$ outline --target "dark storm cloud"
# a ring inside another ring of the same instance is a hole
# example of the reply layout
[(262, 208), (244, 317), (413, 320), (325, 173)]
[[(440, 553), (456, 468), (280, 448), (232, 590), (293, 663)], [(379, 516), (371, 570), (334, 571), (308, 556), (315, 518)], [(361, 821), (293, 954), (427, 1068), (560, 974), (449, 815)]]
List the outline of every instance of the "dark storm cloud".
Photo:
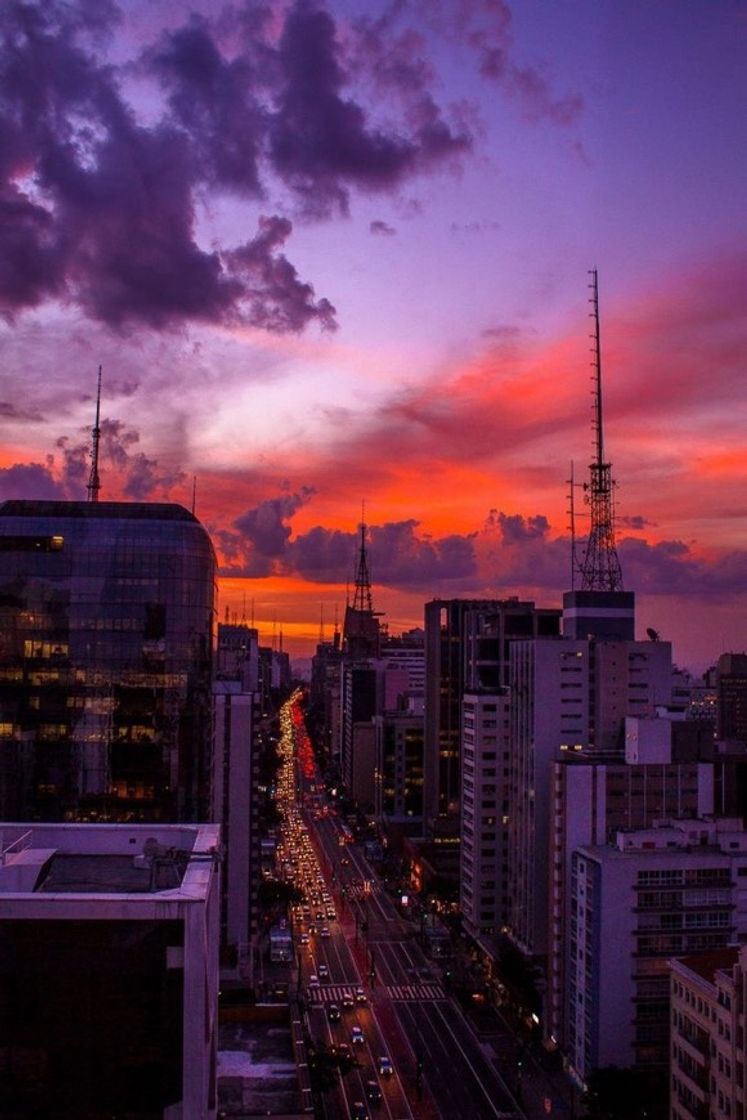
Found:
[(92, 318), (120, 331), (136, 324), (159, 330), (186, 322), (245, 323), (275, 332), (299, 331), (315, 320), (324, 330), (335, 326), (333, 306), (319, 298), (280, 251), (294, 228), (285, 217), (261, 217), (257, 234), (242, 245), (216, 245), (207, 250), (197, 243), (195, 206), (212, 189), (227, 190), (255, 204), (280, 182), (291, 191), (305, 215), (321, 217), (348, 210), (351, 189), (389, 191), (407, 177), (433, 168), (470, 148), (468, 133), (448, 126), (427, 87), (429, 68), (423, 63), (412, 100), (398, 127), (376, 125), (353, 95), (333, 17), (311, 0), (296, 0), (287, 11), (278, 38), (266, 6), (247, 5), (233, 14), (229, 49), (220, 42), (225, 17), (213, 24), (196, 16), (143, 50), (137, 75), (157, 80), (165, 96), (162, 113), (146, 126), (125, 99), (118, 70), (98, 61), (97, 45), (116, 20), (116, 8), (110, 3), (11, 2), (0, 8), (0, 312), (8, 318), (53, 298), (80, 306)]
[(381, 220), (374, 220), (370, 223), (369, 230), (373, 235), (384, 236), (392, 236), (396, 235), (396, 231), (392, 226)]

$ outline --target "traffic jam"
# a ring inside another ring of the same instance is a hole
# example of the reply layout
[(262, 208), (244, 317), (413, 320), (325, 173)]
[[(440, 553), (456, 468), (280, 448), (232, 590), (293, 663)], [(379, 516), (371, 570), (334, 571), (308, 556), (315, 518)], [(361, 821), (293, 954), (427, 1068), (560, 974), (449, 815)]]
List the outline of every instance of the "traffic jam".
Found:
[[(368, 996), (348, 949), (333, 892), (335, 881), (334, 871), (323, 853), (321, 862), (305, 817), (318, 820), (334, 812), (327, 803), (326, 794), (318, 776), (312, 746), (305, 726), (300, 693), (294, 693), (280, 711), (280, 764), (277, 779), (277, 804), (281, 820), (276, 851), (276, 871), (290, 888), (289, 924), (296, 964), (299, 1000), (308, 1008), (307, 1022), (317, 1024), (322, 1014), (326, 1021), (326, 1037), (313, 1039), (331, 1068), (339, 1070), (343, 1098), (352, 1120), (365, 1120), (383, 1102), (382, 1084), (390, 1084), (395, 1072), (390, 1058), (367, 1044), (381, 1037), (370, 1010)], [(345, 896), (339, 894), (339, 907), (345, 907)]]

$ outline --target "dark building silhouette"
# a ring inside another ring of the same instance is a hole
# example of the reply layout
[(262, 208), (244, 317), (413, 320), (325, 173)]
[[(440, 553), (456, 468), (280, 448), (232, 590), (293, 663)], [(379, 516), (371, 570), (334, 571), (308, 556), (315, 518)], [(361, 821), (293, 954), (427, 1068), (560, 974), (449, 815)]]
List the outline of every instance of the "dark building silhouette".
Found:
[(747, 653), (727, 653), (720, 656), (717, 666), (716, 682), (717, 694), (717, 738), (721, 739), (738, 740), (747, 743)]
[(0, 818), (8, 820), (208, 820), (210, 800), (211, 641), (213, 618), (215, 560), (210, 538), (195, 517), (179, 505), (105, 502), (6, 501), (0, 508)]

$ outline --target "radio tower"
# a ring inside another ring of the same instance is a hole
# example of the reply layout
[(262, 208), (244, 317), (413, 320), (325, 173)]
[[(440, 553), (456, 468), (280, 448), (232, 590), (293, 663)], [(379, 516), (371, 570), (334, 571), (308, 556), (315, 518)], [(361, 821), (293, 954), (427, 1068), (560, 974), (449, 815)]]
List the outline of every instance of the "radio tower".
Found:
[(88, 502), (99, 502), (100, 481), (98, 469), (100, 433), (100, 409), (102, 368), (100, 364), (98, 368), (98, 376), (96, 410), (96, 417), (92, 435), (91, 470), (87, 487)]
[(594, 322), (593, 346), (594, 384), (593, 424), (594, 446), (594, 459), (589, 466), (590, 480), (586, 487), (586, 499), (590, 508), (590, 529), (584, 557), (581, 563), (581, 581), (583, 591), (619, 592), (623, 590), (622, 574), (615, 544), (614, 505), (614, 483), (611, 473), (611, 463), (605, 461), (603, 433), (603, 415), (598, 280), (596, 267), (590, 273), (592, 279), (590, 300)]
[(368, 567), (366, 545), (365, 503), (362, 507), (361, 534), (359, 556), (355, 579), (355, 591), (353, 605), (353, 609), (365, 613), (373, 613), (370, 573)]

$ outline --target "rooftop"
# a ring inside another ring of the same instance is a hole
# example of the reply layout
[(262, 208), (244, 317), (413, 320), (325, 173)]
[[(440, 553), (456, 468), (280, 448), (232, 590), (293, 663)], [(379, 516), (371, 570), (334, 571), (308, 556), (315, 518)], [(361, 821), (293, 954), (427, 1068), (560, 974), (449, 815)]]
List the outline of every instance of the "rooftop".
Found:
[(202, 898), (206, 887), (205, 872), (219, 856), (220, 830), (218, 825), (44, 824), (0, 824), (0, 898), (68, 895), (146, 898), (161, 891), (187, 899)]
[(171, 503), (113, 502), (63, 501), (45, 500), (19, 500), (13, 499), (0, 503), (0, 517), (46, 517), (57, 518), (179, 521), (199, 523), (196, 517), (181, 505)]

